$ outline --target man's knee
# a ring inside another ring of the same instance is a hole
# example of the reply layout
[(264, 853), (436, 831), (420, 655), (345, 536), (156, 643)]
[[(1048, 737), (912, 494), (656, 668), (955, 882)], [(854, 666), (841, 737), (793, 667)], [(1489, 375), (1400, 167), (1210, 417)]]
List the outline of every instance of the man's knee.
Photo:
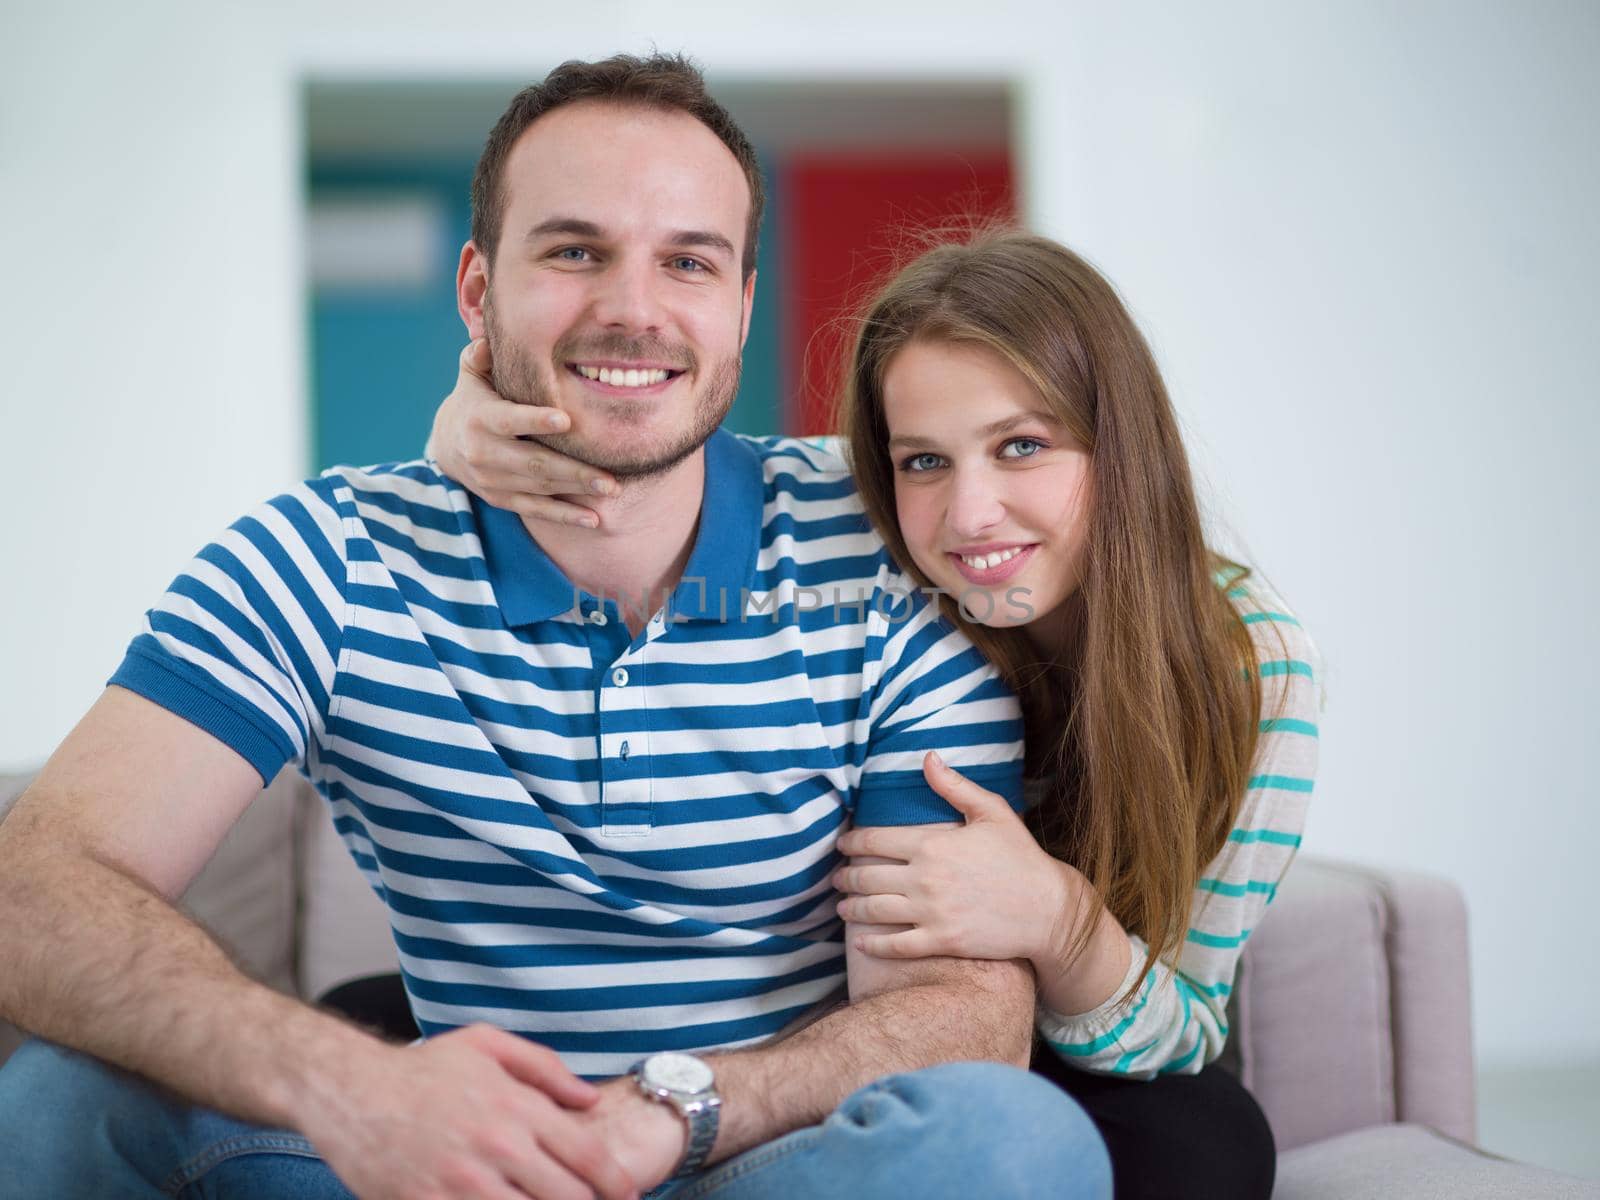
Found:
[(63, 1183), (62, 1171), (76, 1172), (75, 1179), (105, 1167), (92, 1161), (98, 1153), (125, 1161), (147, 1146), (153, 1134), (166, 1123), (169, 1102), (135, 1076), (85, 1054), (40, 1039), (29, 1039), (0, 1068), (0, 1158), (17, 1168), (16, 1178), (30, 1178), (33, 1186), (43, 1187)]
[(997, 1197), (1065, 1196), (1103, 1199), (1112, 1195), (1110, 1161), (1094, 1123), (1075, 1100), (1045, 1080), (1020, 1069), (992, 1063), (951, 1063), (884, 1079), (854, 1094), (834, 1116), (861, 1126), (875, 1125), (892, 1137), (902, 1134), (923, 1169), (943, 1176), (964, 1175), (979, 1185), (975, 1194)]
[(131, 1102), (132, 1093), (141, 1090), (136, 1078), (89, 1055), (37, 1038), (29, 1038), (0, 1068), (0, 1112), (4, 1112), (4, 1125), (11, 1129), (40, 1122), (75, 1122), (83, 1116), (107, 1112)]

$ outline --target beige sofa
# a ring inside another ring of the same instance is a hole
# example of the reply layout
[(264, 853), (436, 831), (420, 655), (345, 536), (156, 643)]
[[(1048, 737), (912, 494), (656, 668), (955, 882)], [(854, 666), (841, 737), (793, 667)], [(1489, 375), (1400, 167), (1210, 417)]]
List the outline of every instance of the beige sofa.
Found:
[[(1506, 1160), (1477, 1150), (1465, 911), (1460, 890), (1444, 879), (1301, 856), (1247, 946), (1230, 1004), (1230, 1040), (1224, 1061), (1259, 1099), (1281, 1150), (1275, 1197), (1518, 1198), (1600, 1197), (1600, 1185)], [(253, 802), (182, 900), (185, 908), (216, 935), (255, 977), (286, 992), (313, 1000), (350, 981), (399, 969), (384, 910), (339, 841), (321, 799), (299, 775), (287, 770)], [(0, 776), (0, 816), (27, 779)], [(16, 1031), (0, 1026), (0, 1061), (21, 1040)]]

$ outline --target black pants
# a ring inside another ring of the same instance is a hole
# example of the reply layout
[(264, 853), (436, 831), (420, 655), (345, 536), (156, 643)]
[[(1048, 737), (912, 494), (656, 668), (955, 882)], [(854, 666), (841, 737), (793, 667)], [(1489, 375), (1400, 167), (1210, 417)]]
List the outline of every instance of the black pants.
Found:
[[(1032, 1069), (1070, 1093), (1093, 1119), (1107, 1145), (1113, 1169), (1116, 1200), (1269, 1200), (1275, 1176), (1276, 1151), (1272, 1133), (1259, 1106), (1234, 1076), (1214, 1064), (1195, 1075), (1170, 1075), (1143, 1082), (1095, 1076), (1068, 1067), (1043, 1047), (1035, 1053)], [(419, 1036), (399, 974), (370, 977), (345, 984), (322, 997), (321, 1003), (394, 1039), (407, 1042)]]
[(1230, 1072), (1213, 1063), (1195, 1075), (1166, 1075), (1144, 1082), (1092, 1075), (1070, 1068), (1043, 1046), (1035, 1052), (1032, 1069), (1070, 1093), (1093, 1119), (1110, 1152), (1116, 1200), (1269, 1200), (1275, 1179), (1276, 1149), (1271, 1129), (1255, 1100)]

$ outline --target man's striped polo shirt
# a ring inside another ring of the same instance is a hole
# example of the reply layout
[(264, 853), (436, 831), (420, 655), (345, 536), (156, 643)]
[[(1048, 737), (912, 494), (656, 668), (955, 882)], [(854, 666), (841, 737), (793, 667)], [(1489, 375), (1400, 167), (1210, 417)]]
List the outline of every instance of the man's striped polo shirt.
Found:
[(828, 452), (790, 439), (745, 440), (719, 431), (706, 445), (706, 495), (683, 582), (638, 637), (629, 635), (614, 599), (578, 593), (512, 513), (486, 506), (425, 462), (331, 471), (259, 507), (200, 553), (152, 610), (112, 680), (185, 717), (244, 755), (266, 780), (294, 760), (329, 801), (337, 828), (369, 882), (387, 904), (413, 1011), (425, 1035), (483, 1020), (550, 1045), (580, 1075), (617, 1075), (649, 1051), (726, 1048), (761, 1042), (839, 988), (845, 968), (830, 878), (842, 823), (901, 824), (958, 819), (922, 780), (921, 757), (932, 747), (970, 778), (1021, 805), (1019, 708), (986, 661), (899, 572), (866, 521), (843, 462)]

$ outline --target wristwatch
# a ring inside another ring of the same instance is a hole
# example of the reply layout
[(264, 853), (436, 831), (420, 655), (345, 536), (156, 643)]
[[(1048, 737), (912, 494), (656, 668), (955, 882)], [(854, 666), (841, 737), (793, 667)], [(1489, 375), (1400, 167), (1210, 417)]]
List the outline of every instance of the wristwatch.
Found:
[(630, 1070), (644, 1096), (673, 1107), (688, 1125), (688, 1140), (685, 1151), (670, 1178), (681, 1178), (697, 1171), (711, 1151), (718, 1131), (721, 1097), (715, 1089), (714, 1071), (707, 1062), (694, 1055), (676, 1052), (664, 1052), (651, 1055), (634, 1065)]

